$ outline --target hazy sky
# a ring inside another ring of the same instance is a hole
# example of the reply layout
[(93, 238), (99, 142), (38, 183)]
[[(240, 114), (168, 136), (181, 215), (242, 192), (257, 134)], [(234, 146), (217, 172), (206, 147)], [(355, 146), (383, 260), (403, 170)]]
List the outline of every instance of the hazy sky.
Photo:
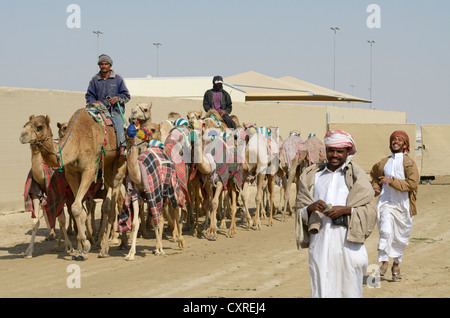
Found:
[[(105, 0), (1, 0), (0, 5), (0, 86), (55, 89), (85, 91), (91, 76), (97, 72), (97, 37), (92, 31), (103, 31), (98, 40), (99, 53), (108, 53), (114, 61), (113, 69), (124, 77), (156, 76), (157, 64), (157, 50), (154, 42), (160, 42), (158, 72), (160, 77), (180, 77), (221, 75), (225, 77), (252, 70), (273, 77), (291, 76), (332, 89), (334, 82), (334, 34), (330, 27), (339, 27), (336, 36), (336, 90), (368, 99), (370, 95), (370, 44), (366, 41), (373, 40), (373, 107), (377, 109), (407, 112), (408, 123), (422, 124), (450, 124), (450, 1), (444, 0), (257, 0), (158, 0), (131, 0), (127, 1)], [(368, 108), (367, 103), (354, 106)], [(374, 4), (379, 10), (368, 10)], [(71, 4), (75, 4), (79, 10), (73, 10)]]

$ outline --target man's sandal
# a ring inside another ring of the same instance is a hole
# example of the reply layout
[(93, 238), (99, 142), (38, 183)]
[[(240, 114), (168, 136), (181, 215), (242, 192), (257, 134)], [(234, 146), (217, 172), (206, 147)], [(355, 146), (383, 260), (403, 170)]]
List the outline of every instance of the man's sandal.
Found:
[(397, 272), (394, 272), (393, 267), (393, 265), (391, 269), (392, 273), (392, 281), (395, 282), (401, 282), (402, 278), (400, 274), (400, 270), (399, 268)]
[(379, 268), (379, 273), (380, 277), (384, 277), (386, 273), (386, 272), (388, 269), (388, 263), (387, 265), (384, 269), (382, 264)]

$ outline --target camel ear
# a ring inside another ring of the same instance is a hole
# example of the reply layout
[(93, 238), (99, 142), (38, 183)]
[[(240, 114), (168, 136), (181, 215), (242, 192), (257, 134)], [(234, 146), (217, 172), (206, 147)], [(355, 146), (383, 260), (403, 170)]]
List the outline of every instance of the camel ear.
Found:
[(58, 121), (57, 123), (57, 126), (60, 130), (61, 126), (61, 125)]
[(198, 111), (197, 112), (198, 116), (201, 117), (203, 113), (203, 112), (204, 111), (200, 110)]
[(30, 121), (35, 118), (35, 115), (31, 115), (29, 118), (29, 122)]
[(50, 118), (48, 114), (46, 117), (47, 124), (49, 125), (50, 123)]
[(148, 104), (150, 110), (152, 107), (152, 102), (150, 102)]

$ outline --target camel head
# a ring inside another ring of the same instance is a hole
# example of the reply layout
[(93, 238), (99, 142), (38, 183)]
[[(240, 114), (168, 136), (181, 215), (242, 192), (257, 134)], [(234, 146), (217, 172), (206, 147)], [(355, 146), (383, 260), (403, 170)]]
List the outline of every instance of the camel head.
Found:
[(61, 140), (64, 137), (67, 132), (68, 126), (68, 122), (60, 123), (58, 121), (57, 125), (58, 129), (58, 135)]
[(257, 127), (256, 123), (243, 123), (243, 127), (246, 133), (246, 140), (248, 143), (248, 138), (250, 137), (258, 131), (258, 125)]
[(131, 115), (129, 119), (130, 124), (132, 121), (135, 125), (138, 121), (140, 125), (144, 125), (148, 122), (151, 122), (151, 113), (152, 103), (147, 104), (147, 103), (138, 102), (136, 106), (131, 110)]
[(161, 124), (151, 123), (146, 126), (146, 127), (150, 132), (151, 136), (150, 140), (160, 140), (161, 138), (161, 134), (160, 125)]
[(37, 116), (31, 115), (28, 122), (24, 126), (24, 127), (20, 136), (20, 142), (23, 144), (27, 143), (34, 144), (48, 140), (53, 138), (52, 132), (50, 126), (50, 117), (41, 115)]
[(181, 116), (179, 113), (175, 112), (170, 112), (168, 115), (168, 119), (173, 122), (174, 122), (178, 119), (182, 117)]
[(235, 123), (236, 124), (236, 128), (238, 128), (242, 127), (242, 126), (239, 121), (238, 117), (235, 115), (230, 115), (230, 116)]
[(189, 124), (193, 127), (194, 122), (201, 119), (202, 115), (203, 115), (203, 111), (201, 110), (189, 110), (186, 117)]

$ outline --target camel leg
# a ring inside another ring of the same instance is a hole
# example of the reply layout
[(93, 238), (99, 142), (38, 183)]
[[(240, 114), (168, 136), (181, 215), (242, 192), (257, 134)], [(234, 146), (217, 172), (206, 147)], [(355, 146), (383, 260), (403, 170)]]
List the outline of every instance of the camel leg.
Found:
[(228, 191), (229, 196), (230, 200), (231, 210), (231, 220), (230, 227), (228, 233), (228, 237), (234, 237), (236, 234), (236, 221), (235, 217), (237, 208), (237, 203), (238, 191), (236, 191), (237, 187), (235, 186), (234, 182), (231, 182), (232, 184)]
[(88, 170), (82, 173), (81, 182), (78, 181), (78, 173), (73, 172), (68, 169), (65, 170), (65, 175), (68, 182), (71, 188), (73, 193), (76, 193), (76, 196), (71, 208), (77, 227), (78, 231), (77, 235), (78, 247), (78, 252), (83, 254), (77, 256), (78, 259), (87, 259), (87, 254), (92, 246), (86, 236), (86, 217), (87, 215), (82, 203), (82, 201), (91, 184), (94, 180), (95, 174), (95, 168), (91, 170)]
[(277, 176), (273, 175), (268, 175), (268, 182), (267, 187), (268, 185), (269, 199), (269, 215), (268, 224), (269, 226), (273, 226), (273, 220), (274, 202), (274, 195), (275, 177)]
[(287, 207), (290, 200), (290, 189), (294, 179), (295, 175), (295, 170), (289, 172), (288, 180), (287, 178), (286, 186), (284, 194), (284, 206), (282, 212), (282, 219), (281, 219), (283, 222), (286, 221), (286, 217)]
[(101, 249), (99, 253), (98, 257), (103, 258), (109, 257), (109, 239), (112, 232), (115, 232), (114, 229), (115, 220), (117, 219), (117, 208), (118, 202), (117, 200), (121, 201), (119, 197), (121, 195), (120, 191), (120, 187), (115, 187), (117, 188), (112, 188), (108, 191), (108, 195), (110, 195), (110, 200), (106, 200), (109, 208), (103, 211), (104, 215), (104, 230), (101, 242)]
[(251, 228), (253, 225), (253, 221), (250, 214), (248, 207), (249, 189), (249, 183), (245, 181), (243, 184), (243, 187), (242, 192), (240, 195), (242, 202), (245, 214), (245, 217), (248, 228)]
[(147, 236), (146, 220), (145, 213), (146, 215), (144, 208), (145, 210), (144, 202), (141, 200), (139, 203), (139, 207), (140, 223), (141, 221), (140, 228), (140, 233), (139, 233), (142, 237), (146, 238)]
[(140, 216), (139, 209), (140, 203), (139, 205), (139, 200), (135, 200), (132, 202), (133, 206), (133, 211), (136, 211), (133, 215), (131, 236), (131, 240), (132, 242), (131, 247), (128, 254), (126, 255), (125, 260), (130, 261), (132, 261), (136, 258), (134, 258), (136, 251), (136, 245), (137, 235), (139, 230), (140, 224)]
[(92, 243), (90, 244), (95, 244), (95, 218), (91, 217), (94, 215), (95, 217), (95, 212), (96, 202), (91, 198), (86, 201), (87, 212), (88, 214), (86, 225), (86, 233), (88, 240)]
[(162, 244), (162, 240), (164, 223), (161, 219), (158, 225), (155, 224), (153, 218), (152, 219), (152, 224), (155, 231), (156, 241), (155, 255), (165, 255)]
[(219, 228), (221, 229), (225, 229), (227, 228), (226, 224), (227, 212), (227, 195), (223, 195), (223, 191), (222, 191), (219, 197), (219, 209), (220, 213), (218, 214), (220, 219), (220, 224)]
[(200, 235), (199, 228), (199, 218), (201, 210), (201, 199), (202, 201), (201, 194), (200, 184), (198, 181), (195, 185), (194, 193), (195, 207), (195, 219), (194, 236), (198, 236)]
[(176, 240), (178, 244), (178, 247), (182, 249), (185, 247), (185, 240), (182, 234), (182, 227), (181, 216), (182, 210), (180, 206), (178, 206), (174, 209), (172, 209), (174, 217), (174, 224), (176, 229), (177, 230), (173, 232), (177, 234)]
[(206, 232), (210, 222), (211, 222), (212, 198), (213, 200), (214, 192), (213, 188), (212, 183), (208, 182), (205, 184), (205, 188), (206, 194), (205, 203), (207, 204), (205, 216), (205, 221), (203, 225), (203, 231), (201, 232)]
[(68, 235), (71, 235), (75, 233), (76, 229), (75, 222), (71, 208), (71, 204), (73, 203), (66, 202), (67, 214), (68, 212), (69, 218), (69, 223), (67, 227), (67, 231)]
[(32, 256), (34, 249), (35, 238), (40, 224), (40, 218), (43, 212), (40, 207), (40, 202), (39, 198), (35, 195), (31, 193), (31, 196), (36, 217), (32, 219), (32, 233), (29, 246), (28, 247), (23, 256), (25, 258), (32, 258)]
[(65, 247), (65, 251), (66, 251), (70, 253), (73, 251), (72, 243), (69, 239), (65, 223), (66, 223), (66, 219), (64, 210), (58, 217), (58, 220), (60, 228), (60, 231), (59, 231), (57, 244), (55, 250), (59, 251), (60, 246), (61, 238), (62, 234), (64, 237)]
[(46, 238), (45, 240), (48, 241), (54, 241), (56, 238), (56, 233), (54, 228), (50, 228), (50, 226), (50, 222), (49, 224), (48, 218), (46, 213), (43, 214), (47, 227), (51, 229), (49, 234)]
[(257, 190), (255, 198), (256, 207), (256, 211), (254, 217), (254, 224), (257, 230), (261, 230), (260, 210), (261, 208), (263, 190), (265, 174), (258, 174), (257, 177)]
[(217, 233), (218, 229), (217, 224), (217, 212), (219, 205), (219, 198), (223, 188), (223, 184), (221, 182), (217, 182), (217, 183), (212, 203), (210, 221), (210, 226), (205, 236), (209, 239), (212, 240), (216, 240), (217, 238)]

